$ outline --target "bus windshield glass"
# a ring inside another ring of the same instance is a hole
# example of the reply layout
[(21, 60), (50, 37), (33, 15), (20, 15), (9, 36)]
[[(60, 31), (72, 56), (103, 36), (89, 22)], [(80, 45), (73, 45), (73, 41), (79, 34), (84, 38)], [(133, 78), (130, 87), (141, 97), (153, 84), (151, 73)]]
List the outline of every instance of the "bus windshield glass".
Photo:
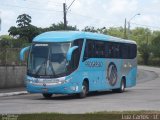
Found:
[(38, 43), (34, 43), (31, 48), (28, 61), (28, 68), (27, 73), (34, 76), (46, 76), (53, 77), (60, 76), (66, 72), (66, 54), (71, 44), (70, 42), (58, 42), (56, 43), (43, 43), (45, 44)]

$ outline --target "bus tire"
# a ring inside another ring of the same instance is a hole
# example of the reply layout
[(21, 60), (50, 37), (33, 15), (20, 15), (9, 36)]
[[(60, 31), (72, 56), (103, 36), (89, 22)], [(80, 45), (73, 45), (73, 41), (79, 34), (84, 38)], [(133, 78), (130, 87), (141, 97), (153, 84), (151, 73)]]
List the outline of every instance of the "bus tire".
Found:
[(84, 80), (82, 86), (82, 90), (79, 94), (80, 99), (81, 98), (85, 98), (87, 95), (89, 88), (88, 87), (88, 83), (85, 81)]
[(44, 98), (48, 99), (51, 98), (52, 94), (48, 93), (44, 93), (42, 94)]
[(117, 89), (113, 89), (112, 91), (118, 93), (123, 93), (125, 90), (125, 80), (126, 79), (122, 78), (120, 86), (121, 87)]

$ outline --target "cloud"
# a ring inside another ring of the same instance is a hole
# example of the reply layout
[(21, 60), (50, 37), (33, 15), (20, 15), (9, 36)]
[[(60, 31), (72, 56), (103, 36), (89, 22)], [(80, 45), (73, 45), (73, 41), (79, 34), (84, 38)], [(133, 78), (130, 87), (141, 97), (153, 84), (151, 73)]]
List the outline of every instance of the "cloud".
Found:
[[(136, 16), (131, 22), (135, 22), (139, 24), (144, 24), (152, 26), (153, 25), (160, 26), (160, 0), (76, 0), (70, 8), (67, 14), (67, 18), (68, 24), (75, 25), (79, 26), (77, 27), (81, 29), (82, 29), (86, 26), (103, 27), (119, 26), (123, 26), (124, 24), (124, 19), (127, 18), (127, 21), (128, 20), (136, 14), (140, 12), (141, 14), (140, 16)], [(36, 0), (13, 0), (11, 4), (11, 0), (4, 0), (0, 6), (0, 10), (2, 13), (2, 30), (0, 34), (2, 34), (7, 33), (7, 32), (10, 27), (11, 26), (16, 25), (16, 20), (18, 15), (25, 13), (29, 14), (32, 18), (32, 24), (39, 27), (47, 27), (54, 23), (59, 23), (57, 22), (63, 21), (63, 2), (67, 1), (67, 6), (69, 6), (72, 1), (73, 0), (40, 0), (42, 1)], [(13, 6), (5, 6), (2, 4), (9, 4)], [(137, 27), (142, 27), (140, 26), (134, 26)], [(20, 6), (22, 7), (17, 7)]]
[(16, 24), (15, 12), (11, 11), (13, 10), (8, 10), (0, 9), (1, 13), (1, 17), (0, 15), (1, 19), (1, 29), (2, 33), (0, 34), (6, 33), (10, 27)]
[[(133, 16), (131, 15), (136, 13), (134, 13), (138, 8), (138, 0), (97, 0), (87, 0), (89, 1), (83, 0), (77, 0), (71, 9), (71, 13), (77, 13), (77, 15), (71, 14), (70, 17), (71, 18), (71, 16), (75, 18), (75, 19), (76, 20), (78, 25), (82, 28), (87, 25), (92, 25), (96, 27), (102, 27), (107, 26), (105, 27), (114, 26), (123, 26), (124, 24), (124, 20), (127, 16), (129, 18)], [(69, 19), (71, 23), (75, 22), (73, 19)], [(74, 17), (75, 16), (76, 16), (76, 18)], [(79, 13), (79, 17), (78, 15)]]
[(131, 13), (135, 11), (137, 9), (138, 5), (138, 1), (136, 0), (111, 0), (109, 4), (109, 6), (111, 6), (111, 8), (109, 10), (110, 13), (113, 14), (121, 14), (124, 13), (122, 14), (130, 12)]

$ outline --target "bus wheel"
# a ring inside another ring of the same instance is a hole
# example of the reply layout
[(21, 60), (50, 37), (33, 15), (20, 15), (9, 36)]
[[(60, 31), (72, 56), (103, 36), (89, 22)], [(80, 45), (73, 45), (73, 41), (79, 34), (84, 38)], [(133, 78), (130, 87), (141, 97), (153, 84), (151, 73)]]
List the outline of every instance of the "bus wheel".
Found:
[(122, 78), (120, 88), (116, 89), (111, 90), (114, 92), (121, 93), (123, 93), (125, 90), (125, 80), (123, 79)]
[(80, 94), (79, 92), (79, 97), (81, 98), (85, 98), (87, 95), (89, 87), (88, 89), (88, 84), (85, 80), (82, 85), (82, 90)]
[(43, 95), (43, 97), (48, 99), (51, 98), (52, 94), (46, 93), (41, 94)]

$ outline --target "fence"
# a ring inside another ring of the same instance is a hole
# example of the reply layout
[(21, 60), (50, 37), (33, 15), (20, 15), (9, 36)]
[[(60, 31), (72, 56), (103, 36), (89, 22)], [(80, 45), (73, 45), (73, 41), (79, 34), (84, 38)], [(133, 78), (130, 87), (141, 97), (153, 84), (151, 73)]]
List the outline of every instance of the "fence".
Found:
[[(24, 87), (24, 79), (26, 72), (26, 66), (27, 60), (26, 60), (23, 62), (20, 61), (19, 56), (19, 55), (21, 48), (6, 48), (4, 49), (0, 48), (0, 89), (3, 88), (21, 87)], [(25, 57), (26, 59), (27, 57), (27, 53)]]
[(26, 62), (27, 64), (26, 59), (24, 62), (20, 61), (19, 56), (19, 55), (21, 48), (8, 48), (2, 49), (1, 47), (0, 52), (0, 66), (26, 66)]
[(5, 88), (5, 89), (8, 88), (23, 87), (24, 87), (24, 80), (26, 72), (26, 66), (0, 66), (0, 89)]

